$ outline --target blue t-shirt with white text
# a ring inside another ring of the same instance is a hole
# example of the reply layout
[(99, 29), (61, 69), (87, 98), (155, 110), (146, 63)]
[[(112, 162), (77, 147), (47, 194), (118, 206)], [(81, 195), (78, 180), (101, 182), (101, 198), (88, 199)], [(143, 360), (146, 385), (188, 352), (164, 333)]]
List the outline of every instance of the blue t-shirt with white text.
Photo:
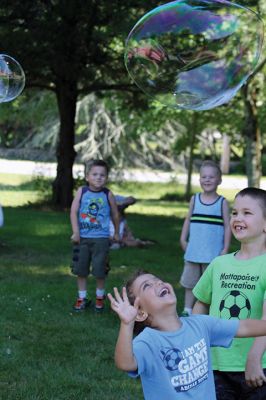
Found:
[(137, 361), (138, 371), (128, 373), (132, 377), (140, 376), (142, 384), (145, 400), (164, 400), (195, 399), (200, 400), (205, 399), (212, 400), (216, 400), (214, 381), (211, 363), (210, 346), (216, 346), (229, 347), (238, 329), (239, 320), (225, 320), (203, 315), (196, 315), (191, 317), (181, 318), (182, 323), (182, 327), (176, 331), (172, 332), (159, 331), (151, 328), (146, 328), (133, 340), (133, 349), (134, 355)]

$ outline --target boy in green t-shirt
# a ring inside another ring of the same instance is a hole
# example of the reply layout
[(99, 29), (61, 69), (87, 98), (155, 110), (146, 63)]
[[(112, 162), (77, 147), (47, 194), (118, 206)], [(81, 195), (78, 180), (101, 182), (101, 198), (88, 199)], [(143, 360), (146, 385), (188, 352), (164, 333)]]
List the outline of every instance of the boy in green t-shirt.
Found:
[[(236, 195), (230, 221), (232, 232), (241, 245), (239, 251), (215, 258), (209, 266), (192, 292), (198, 298), (193, 310), (194, 314), (209, 314), (217, 317), (229, 319), (234, 318), (243, 319), (247, 318), (258, 319), (266, 319), (266, 190), (254, 188), (247, 188), (242, 190)], [(266, 348), (266, 337), (251, 339), (234, 339), (230, 349), (214, 348), (212, 354), (217, 400), (246, 399), (266, 399), (266, 356), (264, 352)]]

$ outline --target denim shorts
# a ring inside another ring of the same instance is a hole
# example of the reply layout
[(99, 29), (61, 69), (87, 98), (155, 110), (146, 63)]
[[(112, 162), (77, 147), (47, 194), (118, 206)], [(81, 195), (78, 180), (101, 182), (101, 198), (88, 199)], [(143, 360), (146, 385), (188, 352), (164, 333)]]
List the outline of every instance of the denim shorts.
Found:
[(81, 238), (80, 244), (73, 244), (72, 263), (71, 268), (73, 274), (82, 277), (87, 277), (90, 273), (98, 279), (105, 278), (106, 274), (106, 266), (108, 262), (109, 248), (109, 238)]

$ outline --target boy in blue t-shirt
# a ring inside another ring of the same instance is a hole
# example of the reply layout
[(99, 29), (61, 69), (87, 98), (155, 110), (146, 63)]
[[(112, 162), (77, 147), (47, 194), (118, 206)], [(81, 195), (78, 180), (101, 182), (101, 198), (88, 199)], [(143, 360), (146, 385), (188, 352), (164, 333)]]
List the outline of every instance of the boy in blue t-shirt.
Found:
[[(218, 346), (229, 347), (234, 336), (242, 337), (253, 336), (262, 336), (266, 334), (266, 321), (250, 320), (224, 320), (202, 315), (183, 318), (179, 318), (176, 311), (176, 296), (172, 286), (152, 274), (142, 271), (138, 271), (122, 290), (121, 296), (116, 288), (114, 288), (114, 298), (109, 292), (108, 297), (111, 303), (111, 307), (118, 315), (120, 319), (120, 329), (115, 351), (115, 363), (118, 368), (128, 372), (130, 376), (135, 377), (140, 376), (142, 383), (145, 400), (165, 399), (169, 400), (188, 399), (216, 399), (213, 375), (210, 358), (210, 346)], [(144, 329), (133, 341), (133, 331)]]
[(87, 278), (90, 272), (90, 264), (92, 264), (92, 273), (96, 279), (96, 294), (95, 311), (102, 311), (104, 307), (105, 291), (105, 280), (107, 273), (106, 268), (109, 251), (109, 232), (110, 218), (113, 218), (114, 228), (114, 234), (113, 239), (119, 241), (119, 217), (117, 207), (113, 193), (105, 187), (108, 176), (108, 165), (102, 160), (94, 160), (87, 165), (86, 172), (86, 180), (89, 186), (84, 186), (79, 188), (72, 203), (70, 216), (73, 233), (71, 239), (75, 245), (73, 251), (73, 266), (72, 271), (77, 277), (78, 293), (78, 297), (73, 307), (74, 311), (83, 311), (90, 303), (87, 298)]

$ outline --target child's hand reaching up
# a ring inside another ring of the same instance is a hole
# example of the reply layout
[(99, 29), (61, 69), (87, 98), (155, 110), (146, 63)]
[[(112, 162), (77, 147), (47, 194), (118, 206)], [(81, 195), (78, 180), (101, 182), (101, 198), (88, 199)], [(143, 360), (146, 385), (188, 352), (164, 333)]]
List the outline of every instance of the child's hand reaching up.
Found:
[(136, 298), (136, 299), (133, 306), (130, 304), (128, 298), (125, 287), (123, 287), (121, 296), (115, 286), (114, 291), (114, 297), (109, 292), (107, 296), (108, 296), (109, 302), (110, 300), (112, 310), (116, 312), (118, 315), (122, 323), (127, 324), (127, 325), (135, 322), (136, 317), (138, 313), (139, 302), (139, 298)]

